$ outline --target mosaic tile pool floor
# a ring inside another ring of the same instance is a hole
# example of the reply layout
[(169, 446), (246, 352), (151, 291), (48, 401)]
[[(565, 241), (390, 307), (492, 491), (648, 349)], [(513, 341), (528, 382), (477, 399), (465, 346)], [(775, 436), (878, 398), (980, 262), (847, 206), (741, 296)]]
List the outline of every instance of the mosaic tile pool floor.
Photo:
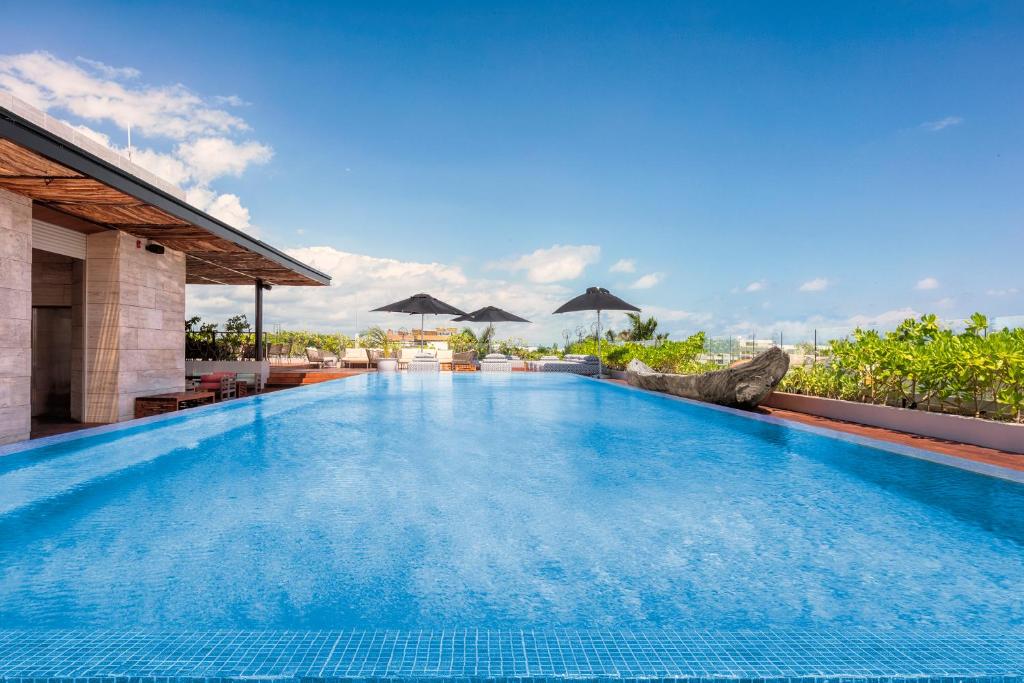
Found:
[(0, 680), (38, 683), (70, 681), (267, 680), (335, 681), (395, 679), (410, 680), (642, 680), (815, 682), (830, 681), (944, 683), (966, 681), (1010, 683), (1024, 680), (1024, 628), (1000, 633), (877, 633), (864, 630), (795, 632), (609, 631), (574, 630), (524, 631), (457, 629), (442, 631), (220, 631), (172, 634), (56, 631), (0, 631)]

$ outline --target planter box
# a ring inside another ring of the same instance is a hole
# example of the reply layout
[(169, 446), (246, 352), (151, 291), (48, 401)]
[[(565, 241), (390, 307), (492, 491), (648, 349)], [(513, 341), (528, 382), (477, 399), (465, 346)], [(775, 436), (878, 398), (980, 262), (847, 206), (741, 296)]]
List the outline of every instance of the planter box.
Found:
[(382, 373), (393, 372), (398, 372), (398, 361), (395, 359), (379, 359), (377, 362), (377, 371)]
[(763, 406), (787, 410), (920, 435), (1024, 454), (1024, 424), (1008, 423), (885, 406), (780, 392), (773, 392), (762, 402)]

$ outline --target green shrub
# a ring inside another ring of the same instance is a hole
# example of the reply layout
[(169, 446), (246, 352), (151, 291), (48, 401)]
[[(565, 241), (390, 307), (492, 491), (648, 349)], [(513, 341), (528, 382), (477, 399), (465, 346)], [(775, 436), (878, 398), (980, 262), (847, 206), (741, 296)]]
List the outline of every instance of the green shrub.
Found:
[(855, 330), (851, 338), (830, 342), (827, 361), (809, 368), (792, 368), (780, 384), (783, 391), (887, 405), (897, 405), (935, 411), (1024, 421), (1024, 328), (990, 330), (986, 316), (976, 313), (967, 322), (961, 334), (941, 328), (934, 314), (906, 320), (896, 330), (882, 335), (875, 331)]
[[(631, 342), (613, 345), (608, 343), (602, 343), (601, 348), (602, 363), (609, 368), (623, 370), (631, 360), (637, 359), (660, 372), (681, 373), (686, 374), (703, 372), (718, 369), (716, 364), (699, 362), (699, 357), (703, 351), (705, 343), (705, 333), (699, 332), (682, 341), (663, 341), (654, 345), (647, 345)], [(565, 353), (597, 355), (598, 351), (596, 339), (591, 338), (570, 345)]]

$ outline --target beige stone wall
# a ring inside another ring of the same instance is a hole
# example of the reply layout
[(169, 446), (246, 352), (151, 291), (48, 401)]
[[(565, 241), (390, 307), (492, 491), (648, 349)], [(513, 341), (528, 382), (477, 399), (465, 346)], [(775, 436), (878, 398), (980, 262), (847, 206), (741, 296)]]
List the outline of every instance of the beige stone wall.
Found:
[(168, 249), (163, 255), (152, 254), (137, 246), (137, 239), (127, 234), (113, 231), (89, 235), (87, 241), (86, 334), (86, 422), (109, 422), (133, 418), (135, 397), (183, 390), (185, 385), (184, 334), (185, 295), (185, 259), (183, 254)]
[(31, 199), (0, 189), (0, 444), (28, 439), (30, 431), (31, 353), (32, 224), (31, 215)]

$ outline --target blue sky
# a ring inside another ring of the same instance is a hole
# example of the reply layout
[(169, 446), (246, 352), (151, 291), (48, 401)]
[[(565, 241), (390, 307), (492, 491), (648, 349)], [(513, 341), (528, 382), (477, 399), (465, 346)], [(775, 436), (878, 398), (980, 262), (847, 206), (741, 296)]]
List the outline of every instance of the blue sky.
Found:
[[(465, 308), (494, 302), (538, 321), (507, 332), (546, 342), (580, 320), (550, 317), (547, 312), (589, 284), (602, 284), (656, 315), (675, 336), (706, 328), (710, 333), (804, 336), (814, 327), (839, 335), (854, 324), (887, 326), (916, 311), (954, 320), (976, 310), (1004, 318), (1024, 314), (1024, 3), (497, 3), (229, 4), (94, 3), (84, 4), (16, 3), (5, 7), (0, 33), (0, 86), (123, 147), (131, 119), (136, 160), (187, 188), (196, 203), (335, 274), (331, 291), (274, 289), (267, 302), (271, 322), (349, 332), (372, 322), (407, 324), (408, 320), (369, 316), (372, 307), (425, 288)], [(218, 319), (250, 306), (248, 290), (190, 287), (190, 310)]]

